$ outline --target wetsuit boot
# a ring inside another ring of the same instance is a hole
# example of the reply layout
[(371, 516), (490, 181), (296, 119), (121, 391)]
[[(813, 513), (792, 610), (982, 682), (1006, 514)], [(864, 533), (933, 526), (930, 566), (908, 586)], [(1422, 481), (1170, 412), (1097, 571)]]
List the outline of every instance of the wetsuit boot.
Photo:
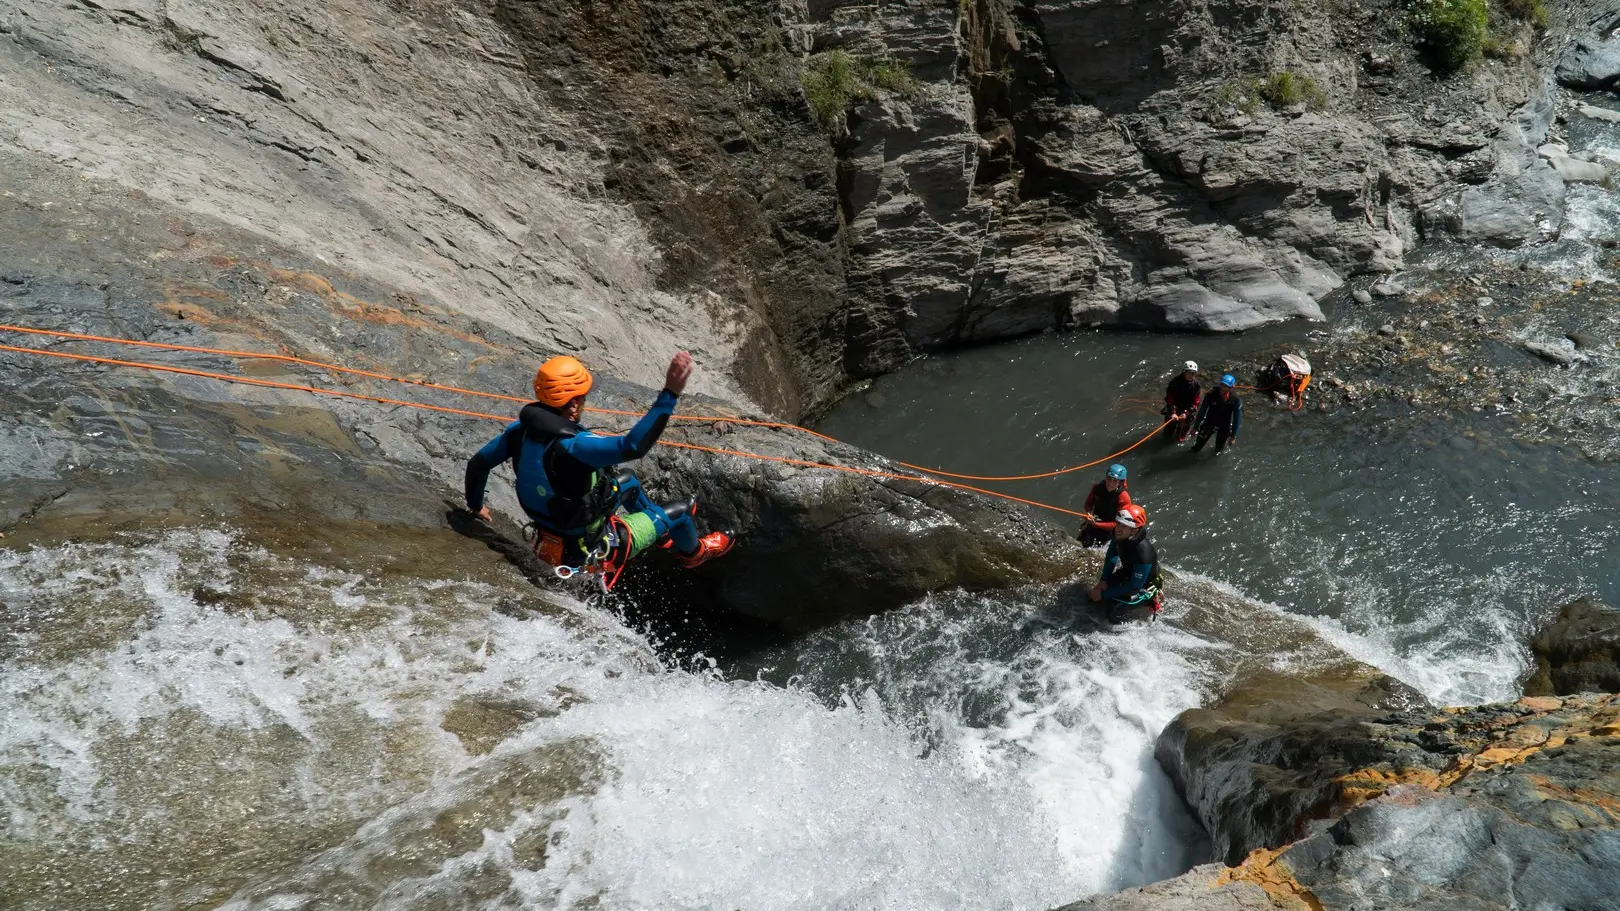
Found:
[[(677, 552), (676, 557), (684, 568), (691, 569), (728, 552), (734, 544), (733, 536), (728, 531), (714, 531), (696, 538), (695, 548), (688, 552)], [(684, 501), (662, 504), (662, 508), (667, 516), (671, 526), (691, 525), (691, 517), (696, 514), (697, 506), (695, 497)], [(662, 547), (675, 549), (675, 539), (673, 535), (663, 541)]]
[(731, 534), (725, 531), (714, 531), (700, 537), (698, 549), (690, 554), (676, 554), (683, 568), (693, 569), (716, 557), (722, 556), (732, 548), (734, 540)]

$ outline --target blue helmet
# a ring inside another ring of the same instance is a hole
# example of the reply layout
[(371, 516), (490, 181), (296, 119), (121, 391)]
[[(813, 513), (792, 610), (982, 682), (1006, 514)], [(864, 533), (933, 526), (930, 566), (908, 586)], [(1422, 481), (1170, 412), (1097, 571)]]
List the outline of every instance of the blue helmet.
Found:
[(1124, 481), (1127, 477), (1127, 470), (1123, 465), (1116, 463), (1109, 466), (1107, 473), (1107, 477)]
[(1230, 388), (1235, 387), (1236, 383), (1235, 377), (1231, 374), (1228, 373), (1223, 375), (1220, 380), (1221, 385)]

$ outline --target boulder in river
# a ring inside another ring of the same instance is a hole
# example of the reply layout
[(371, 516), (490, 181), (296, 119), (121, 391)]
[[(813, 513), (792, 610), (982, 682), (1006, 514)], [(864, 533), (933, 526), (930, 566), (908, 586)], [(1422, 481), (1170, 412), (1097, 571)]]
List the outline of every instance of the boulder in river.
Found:
[(1620, 612), (1592, 599), (1581, 598), (1564, 605), (1554, 619), (1538, 632), (1530, 643), (1535, 667), (1524, 686), (1525, 695), (1536, 696), (1567, 695), (1586, 692), (1620, 693)]
[[(1288, 706), (1298, 687), (1267, 703), (1263, 688), (1242, 690), (1238, 701), (1183, 713), (1160, 738), (1159, 758), (1175, 779), (1192, 767), (1197, 780), (1188, 798), (1234, 867), (1211, 878), (1207, 869), (1198, 868), (1177, 880), (1222, 890), (1237, 882), (1258, 886), (1277, 907), (1305, 909), (1398, 908), (1408, 911), (1529, 908), (1602, 908), (1620, 887), (1620, 696), (1602, 695), (1522, 699), (1516, 702), (1463, 708), (1386, 710), (1340, 703), (1297, 714)], [(1076, 908), (1167, 910), (1189, 906), (1173, 901), (1113, 905), (1102, 899)], [(1246, 908), (1252, 893), (1228, 892), (1214, 908)]]
[(1570, 366), (1581, 360), (1581, 356), (1572, 346), (1536, 341), (1527, 341), (1522, 344), (1524, 350), (1548, 362), (1561, 366)]

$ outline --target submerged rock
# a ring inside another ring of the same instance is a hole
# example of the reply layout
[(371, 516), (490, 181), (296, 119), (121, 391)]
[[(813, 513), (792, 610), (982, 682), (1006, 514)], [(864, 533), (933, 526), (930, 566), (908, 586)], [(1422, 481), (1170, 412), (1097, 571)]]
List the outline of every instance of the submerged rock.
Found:
[(1527, 341), (1522, 344), (1524, 350), (1546, 361), (1562, 366), (1571, 366), (1582, 358), (1572, 346), (1567, 347), (1562, 345), (1535, 341)]

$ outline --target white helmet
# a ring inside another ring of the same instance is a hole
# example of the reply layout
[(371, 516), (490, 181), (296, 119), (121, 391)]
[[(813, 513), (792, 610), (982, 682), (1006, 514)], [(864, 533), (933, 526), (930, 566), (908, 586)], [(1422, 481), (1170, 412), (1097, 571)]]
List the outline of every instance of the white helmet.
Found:
[(1193, 372), (1197, 372), (1199, 368), (1196, 362), (1192, 360), (1187, 360), (1183, 366), (1184, 371)]

